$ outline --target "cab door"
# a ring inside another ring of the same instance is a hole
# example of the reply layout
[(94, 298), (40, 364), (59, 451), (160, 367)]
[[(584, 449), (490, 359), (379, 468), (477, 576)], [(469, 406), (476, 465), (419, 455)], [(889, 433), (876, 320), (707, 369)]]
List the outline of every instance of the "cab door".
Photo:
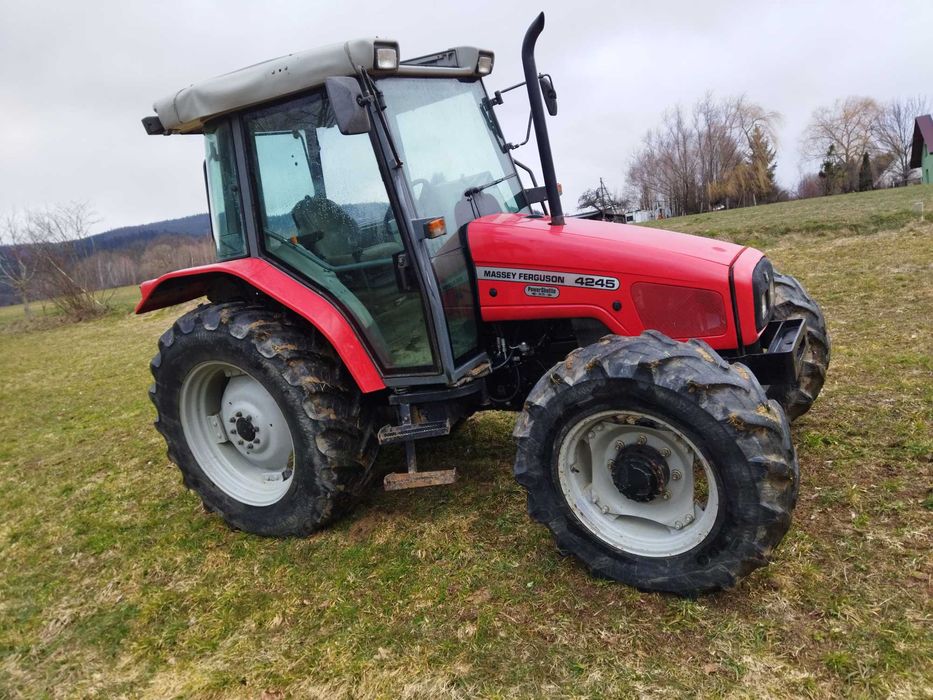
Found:
[(409, 375), (437, 376), (441, 371), (441, 361), (430, 333), (421, 284), (402, 285), (397, 271), (399, 257), (408, 253), (369, 135), (344, 135), (339, 132), (323, 89), (285, 102), (244, 114), (242, 119), (253, 185), (259, 243), (265, 256), (324, 293), (353, 321), (386, 377)]

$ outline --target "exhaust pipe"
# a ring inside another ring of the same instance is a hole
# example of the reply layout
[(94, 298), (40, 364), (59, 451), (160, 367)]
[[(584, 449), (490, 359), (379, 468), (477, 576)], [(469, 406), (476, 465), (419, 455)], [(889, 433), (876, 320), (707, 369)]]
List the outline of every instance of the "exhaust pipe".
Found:
[(545, 119), (543, 103), (534, 54), (535, 44), (545, 25), (545, 14), (541, 12), (526, 31), (522, 46), (522, 62), (541, 165), (551, 216), (551, 225), (564, 225), (564, 219)]

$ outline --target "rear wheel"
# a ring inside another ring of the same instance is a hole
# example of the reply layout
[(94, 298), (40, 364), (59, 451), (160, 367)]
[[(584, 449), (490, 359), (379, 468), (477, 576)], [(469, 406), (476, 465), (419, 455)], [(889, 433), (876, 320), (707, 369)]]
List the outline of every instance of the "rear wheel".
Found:
[(314, 531), (344, 512), (370, 475), (377, 447), (367, 407), (333, 350), (313, 330), (295, 325), (288, 316), (260, 306), (235, 303), (204, 305), (178, 319), (162, 337), (151, 367), (155, 382), (149, 392), (158, 412), (156, 426), (167, 441), (169, 458), (181, 469), (185, 485), (198, 493), (207, 509), (218, 512), (232, 527), (263, 535), (302, 535)]
[(806, 334), (808, 345), (807, 351), (802, 360), (803, 364), (796, 385), (769, 388), (769, 395), (781, 404), (790, 420), (794, 420), (808, 411), (818, 396), (823, 386), (830, 360), (831, 343), (825, 320), (821, 308), (808, 294), (800, 282), (792, 276), (775, 273), (775, 302), (773, 316), (774, 320), (804, 319), (807, 324)]
[(527, 489), (529, 515), (550, 527), (559, 549), (580, 559), (594, 573), (644, 589), (690, 595), (734, 586), (738, 579), (766, 563), (790, 525), (798, 487), (798, 470), (785, 413), (771, 401), (745, 366), (728, 364), (702, 342), (679, 343), (653, 331), (636, 338), (611, 336), (575, 352), (545, 375), (530, 394), (514, 431), (519, 443), (515, 469), (516, 479)]

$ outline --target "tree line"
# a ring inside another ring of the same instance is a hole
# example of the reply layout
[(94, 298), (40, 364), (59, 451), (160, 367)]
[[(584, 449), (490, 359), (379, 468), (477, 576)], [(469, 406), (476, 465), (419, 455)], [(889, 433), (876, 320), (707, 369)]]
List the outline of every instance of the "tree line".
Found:
[(106, 312), (109, 291), (116, 287), (139, 283), (172, 270), (206, 263), (215, 259), (211, 236), (160, 235), (118, 248), (96, 249), (89, 231), (98, 220), (87, 203), (69, 203), (7, 215), (0, 226), (0, 239), (7, 244), (0, 248), (0, 303), (22, 303), (27, 319), (32, 315), (31, 304), (39, 300), (47, 301), (59, 308), (71, 319), (81, 320)]
[(719, 99), (709, 92), (688, 109), (676, 105), (664, 113), (658, 126), (645, 134), (627, 166), (625, 193), (610, 193), (604, 184), (584, 191), (577, 204), (582, 209), (594, 208), (603, 211), (623, 209), (646, 209), (674, 216), (768, 203), (792, 197), (809, 197), (908, 184), (911, 171), (909, 164), (915, 118), (931, 111), (926, 97), (893, 99), (885, 104), (866, 97), (848, 97), (814, 111), (804, 133), (800, 150), (807, 163), (819, 165), (818, 170), (805, 173), (793, 191), (786, 191), (775, 182), (777, 131), (782, 116), (742, 96)]

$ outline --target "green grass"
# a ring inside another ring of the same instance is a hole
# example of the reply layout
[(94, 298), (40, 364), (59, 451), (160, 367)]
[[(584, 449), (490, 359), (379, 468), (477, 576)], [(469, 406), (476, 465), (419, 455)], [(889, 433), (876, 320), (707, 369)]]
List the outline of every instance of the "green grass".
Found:
[[(0, 307), (0, 332), (10, 332), (34, 330), (46, 328), (64, 323), (68, 320), (63, 317), (62, 311), (49, 300), (32, 302), (30, 305), (31, 317), (27, 318), (22, 305), (13, 305)], [(140, 298), (139, 288), (135, 286), (127, 286), (113, 289), (101, 293), (101, 298), (114, 313), (125, 313), (133, 309)]]
[(895, 229), (919, 220), (922, 210), (925, 221), (933, 221), (933, 185), (922, 185), (901, 188), (785, 202), (772, 205), (694, 215), (644, 223), (644, 226), (676, 230), (701, 235), (725, 238), (741, 243), (760, 247), (774, 245), (781, 236), (791, 233), (810, 234), (810, 238), (836, 237), (842, 233), (863, 234)]
[[(780, 269), (798, 275), (825, 307), (834, 341), (832, 368), (818, 405), (793, 427), (803, 478), (794, 524), (769, 568), (756, 572), (732, 591), (692, 601), (651, 594), (591, 578), (575, 561), (559, 557), (546, 530), (527, 518), (523, 493), (511, 477), (511, 415), (496, 412), (474, 417), (451, 438), (426, 444), (418, 453), (423, 465), (459, 468), (462, 480), (450, 487), (412, 492), (371, 492), (341, 524), (307, 539), (271, 540), (231, 531), (183, 488), (151, 423), (148, 364), (158, 336), (180, 311), (173, 308), (142, 317), (119, 313), (83, 324), (0, 328), (0, 697), (337, 697), (684, 697), (728, 695), (742, 697), (928, 697), (933, 685), (931, 619), (931, 488), (933, 484), (933, 321), (933, 225), (905, 218), (893, 228), (872, 229), (865, 213), (834, 232), (776, 235), (768, 251)], [(798, 229), (791, 204), (721, 214), (723, 231), (771, 218)], [(900, 192), (870, 193), (880, 209), (899, 217), (910, 198)], [(839, 200), (805, 201), (804, 217), (839, 216)], [(380, 457), (386, 469), (401, 460), (396, 450)]]

